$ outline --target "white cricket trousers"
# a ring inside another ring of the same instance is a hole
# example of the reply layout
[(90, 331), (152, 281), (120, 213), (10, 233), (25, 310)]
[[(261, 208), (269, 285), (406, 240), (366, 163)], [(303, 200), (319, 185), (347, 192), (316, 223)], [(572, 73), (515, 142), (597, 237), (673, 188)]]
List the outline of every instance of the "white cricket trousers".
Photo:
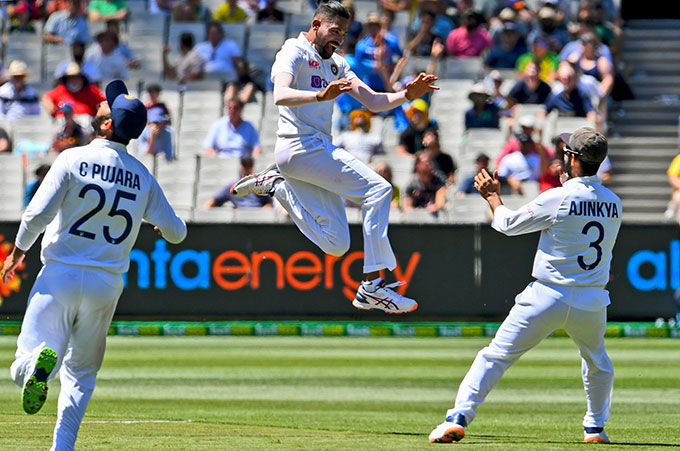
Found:
[(58, 356), (57, 366), (50, 376), (52, 380), (59, 369), (61, 385), (58, 401), (58, 415), (53, 437), (52, 450), (59, 451), (73, 450), (80, 424), (95, 386), (96, 375), (102, 364), (108, 331), (123, 285), (122, 277), (96, 268), (63, 264), (48, 261), (38, 275), (31, 292), (17, 344), (16, 359), (11, 366), (11, 376), (16, 384), (23, 388), (26, 379), (31, 376), (39, 352), (46, 347), (55, 350)]
[(350, 247), (350, 236), (343, 198), (361, 205), (363, 222), (364, 256), (363, 272), (368, 273), (386, 268), (392, 271), (396, 266), (396, 260), (388, 238), (388, 227), (392, 188), (388, 182), (344, 149), (337, 147), (325, 136), (297, 138), (278, 138), (275, 155), (278, 167), (286, 180), (278, 184), (274, 196), (285, 209), (301, 231), (306, 236), (327, 254), (341, 257)]
[[(609, 417), (614, 376), (612, 364), (605, 350), (604, 339), (606, 328), (606, 307), (594, 311), (582, 310), (571, 307), (561, 299), (562, 295), (553, 287), (535, 281), (516, 297), (516, 302), (489, 345), (479, 352), (459, 388), (454, 409), (448, 410), (447, 415), (464, 414), (468, 424), (476, 417), (476, 410), (509, 367), (513, 364), (526, 352), (538, 344), (551, 333), (560, 328), (564, 329), (578, 347), (582, 360), (582, 377), (587, 398), (587, 412), (583, 421), (583, 427), (603, 427)], [(572, 295), (591, 295), (595, 289), (607, 295), (603, 288), (574, 287), (565, 289)]]

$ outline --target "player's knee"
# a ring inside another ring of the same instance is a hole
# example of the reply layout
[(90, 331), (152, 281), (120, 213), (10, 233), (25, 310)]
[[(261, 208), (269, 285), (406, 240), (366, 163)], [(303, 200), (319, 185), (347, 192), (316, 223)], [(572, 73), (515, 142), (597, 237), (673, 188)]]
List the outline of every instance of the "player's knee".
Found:
[(370, 200), (376, 202), (391, 201), (393, 190), (392, 185), (384, 179), (379, 182), (371, 189)]
[(349, 232), (346, 233), (339, 236), (335, 236), (327, 240), (322, 250), (327, 254), (332, 256), (339, 257), (343, 256), (349, 249), (350, 245), (350, 241)]

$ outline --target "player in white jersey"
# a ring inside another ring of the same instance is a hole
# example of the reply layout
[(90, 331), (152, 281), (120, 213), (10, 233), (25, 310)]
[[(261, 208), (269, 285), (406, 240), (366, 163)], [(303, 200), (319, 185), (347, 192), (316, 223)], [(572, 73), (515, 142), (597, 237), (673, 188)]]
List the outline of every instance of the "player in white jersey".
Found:
[(349, 248), (350, 236), (343, 198), (361, 205), (363, 219), (364, 251), (363, 279), (353, 303), (356, 308), (367, 310), (378, 309), (391, 313), (403, 313), (417, 309), (417, 302), (390, 290), (397, 284), (385, 285), (378, 271), (396, 268), (396, 261), (387, 234), (392, 187), (389, 183), (345, 150), (333, 145), (331, 136), (332, 100), (346, 91), (373, 112), (385, 111), (417, 98), (434, 89), (435, 76), (422, 73), (402, 91), (397, 93), (376, 93), (354, 74), (345, 59), (333, 53), (343, 42), (349, 23), (349, 12), (340, 2), (323, 0), (316, 12), (309, 31), (286, 41), (276, 57), (271, 74), (274, 85), (274, 99), (279, 108), (280, 115), (275, 154), (276, 162), (260, 173), (243, 178), (231, 188), (234, 195), (256, 194), (273, 196), (279, 201), (302, 232), (325, 252), (335, 256), (342, 256)]
[(582, 376), (587, 398), (587, 410), (583, 423), (586, 442), (609, 443), (604, 427), (609, 417), (614, 374), (612, 365), (604, 347), (604, 336), (606, 329), (606, 308), (610, 301), (606, 285), (608, 281), (612, 252), (621, 222), (621, 203), (619, 198), (601, 183), (595, 174), (607, 154), (607, 139), (592, 128), (583, 127), (570, 134), (563, 134), (567, 180), (559, 187), (544, 192), (531, 202), (514, 212), (504, 206), (500, 196), (500, 184), (495, 173), (492, 179), (485, 170), (475, 177), (475, 186), (494, 211), (492, 228), (509, 236), (542, 231), (534, 262), (532, 275), (536, 280), (517, 296), (514, 305), (489, 345), (479, 352), (459, 388), (454, 407), (447, 412), (446, 420), (431, 432), (429, 442), (450, 442), (460, 440), (465, 434), (465, 427), (475, 419), (477, 409), (507, 369), (525, 353), (557, 329), (563, 328), (578, 346), (582, 360)]
[(12, 253), (5, 260), (0, 275), (6, 282), (43, 230), (41, 259), (44, 264), (32, 288), (17, 344), (16, 359), (11, 366), (11, 375), (15, 383), (22, 387), (22, 406), (29, 415), (38, 412), (45, 402), (48, 382), (59, 370), (61, 382), (56, 426), (54, 432), (52, 450), (73, 450), (80, 424), (95, 386), (96, 375), (102, 364), (108, 330), (123, 284), (122, 274), (128, 270), (130, 252), (138, 234), (142, 219), (149, 220), (170, 243), (180, 243), (186, 235), (186, 224), (173, 211), (157, 182), (142, 163), (127, 153), (126, 144), (140, 135), (146, 124), (147, 113), (142, 101), (128, 95), (124, 83), (117, 79), (108, 85), (106, 91), (107, 102), (102, 102), (93, 123), (97, 138), (86, 146), (69, 149), (60, 154), (23, 215)]

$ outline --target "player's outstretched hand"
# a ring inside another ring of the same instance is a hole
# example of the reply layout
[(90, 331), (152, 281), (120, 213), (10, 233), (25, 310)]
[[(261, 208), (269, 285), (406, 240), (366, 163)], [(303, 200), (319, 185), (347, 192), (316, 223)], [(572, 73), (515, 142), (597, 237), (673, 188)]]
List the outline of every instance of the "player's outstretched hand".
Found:
[(350, 81), (344, 78), (332, 81), (328, 85), (323, 91), (317, 93), (316, 97), (318, 102), (324, 101), (333, 100), (341, 94), (345, 92), (351, 91), (352, 87)]
[(17, 267), (20, 266), (24, 259), (24, 252), (19, 251), (16, 247), (6, 258), (0, 271), (0, 279), (4, 284), (8, 284), (12, 280), (14, 279), (14, 272)]
[(406, 85), (406, 98), (409, 100), (413, 100), (418, 98), (422, 96), (428, 92), (432, 90), (439, 90), (440, 88), (432, 84), (439, 79), (434, 75), (421, 72), (417, 77), (417, 78)]
[(494, 171), (492, 178), (486, 170), (482, 169), (475, 177), (474, 186), (482, 196), (486, 199), (493, 194), (500, 194), (501, 183), (498, 179), (498, 171)]

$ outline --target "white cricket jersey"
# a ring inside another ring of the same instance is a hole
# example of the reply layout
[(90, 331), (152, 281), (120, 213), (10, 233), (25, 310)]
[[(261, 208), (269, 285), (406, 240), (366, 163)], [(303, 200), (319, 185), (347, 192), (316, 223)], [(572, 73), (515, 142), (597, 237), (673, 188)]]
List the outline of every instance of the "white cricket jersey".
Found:
[[(279, 73), (284, 72), (293, 75), (292, 89), (320, 92), (324, 90), (331, 81), (343, 78), (350, 80), (356, 77), (343, 57), (334, 53), (327, 59), (323, 59), (312, 44), (306, 38), (304, 33), (300, 33), (299, 37), (286, 40), (281, 49), (277, 54), (271, 72), (271, 81)], [(278, 137), (287, 137), (306, 136), (321, 133), (330, 136), (332, 125), (333, 102), (326, 101), (298, 106), (278, 106), (280, 114), (277, 133)]]
[(113, 273), (122, 273), (128, 270), (129, 254), (135, 242), (143, 218), (159, 227), (165, 239), (172, 243), (181, 242), (186, 235), (186, 224), (174, 212), (157, 182), (142, 163), (127, 153), (125, 145), (104, 139), (95, 139), (89, 145), (68, 149), (61, 153), (52, 166), (23, 215), (15, 243), (18, 248), (26, 251), (34, 244), (40, 233), (45, 232), (42, 242), (41, 260), (45, 263), (50, 260), (73, 265), (97, 267)]
[(603, 287), (608, 283), (612, 251), (621, 223), (621, 202), (617, 195), (603, 185), (597, 176), (571, 178), (562, 187), (552, 188), (542, 193), (534, 200), (514, 212), (503, 205), (495, 210), (491, 227), (507, 235), (516, 235), (541, 231), (540, 239), (534, 262), (532, 276), (541, 282), (567, 287)]

